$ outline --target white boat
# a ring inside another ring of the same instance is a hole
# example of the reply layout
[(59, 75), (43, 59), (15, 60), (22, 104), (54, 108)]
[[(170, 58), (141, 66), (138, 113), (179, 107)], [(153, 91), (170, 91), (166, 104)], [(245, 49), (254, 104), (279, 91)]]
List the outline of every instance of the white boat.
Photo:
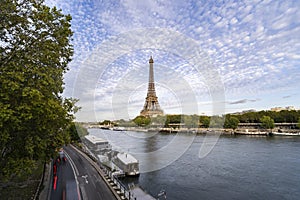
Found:
[(113, 127), (112, 130), (115, 131), (125, 131), (125, 128), (123, 127)]
[(122, 152), (117, 152), (117, 154), (112, 158), (112, 162), (119, 168), (127, 175), (132, 176), (137, 176), (140, 174), (139, 169), (139, 161), (130, 154)]
[(109, 168), (110, 169), (112, 169), (112, 165), (111, 161), (110, 161), (108, 156), (99, 154), (97, 156), (100, 163)]
[(300, 136), (300, 132), (296, 133), (292, 133), (278, 132), (273, 132), (271, 133), (270, 134), (270, 135), (279, 136)]
[(112, 147), (107, 140), (91, 135), (86, 135), (84, 139), (84, 141), (88, 148), (93, 152), (98, 153), (102, 151), (108, 151), (112, 149)]
[(139, 161), (131, 155), (127, 153), (122, 153), (118, 151), (114, 150), (112, 150), (112, 147), (107, 140), (91, 135), (86, 135), (84, 141), (91, 152), (96, 155), (99, 162), (111, 169), (113, 171), (121, 171), (125, 173), (126, 175), (133, 176), (139, 175)]

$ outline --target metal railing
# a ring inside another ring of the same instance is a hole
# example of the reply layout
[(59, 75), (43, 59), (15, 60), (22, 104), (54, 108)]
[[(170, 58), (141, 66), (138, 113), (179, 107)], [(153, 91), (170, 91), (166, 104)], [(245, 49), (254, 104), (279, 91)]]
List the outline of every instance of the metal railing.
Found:
[(113, 172), (109, 170), (98, 161), (97, 162), (97, 163), (101, 169), (107, 177), (108, 181), (111, 183), (113, 183), (113, 189), (115, 189), (120, 196), (125, 198), (129, 200), (137, 200), (137, 199), (126, 187), (118, 178), (119, 176), (114, 174)]

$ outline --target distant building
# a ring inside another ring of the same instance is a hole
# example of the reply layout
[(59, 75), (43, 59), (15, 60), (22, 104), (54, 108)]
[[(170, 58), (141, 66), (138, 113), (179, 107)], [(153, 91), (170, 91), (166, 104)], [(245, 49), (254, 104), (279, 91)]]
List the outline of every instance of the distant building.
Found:
[(234, 115), (241, 115), (247, 113), (254, 112), (258, 112), (254, 109), (249, 109), (251, 110), (246, 110), (239, 112), (231, 113)]
[(294, 110), (295, 110), (297, 109), (293, 106), (289, 106), (285, 108), (289, 111)]
[(294, 106), (288, 106), (286, 107), (275, 107), (270, 109), (271, 111), (278, 112), (285, 110), (288, 111), (296, 110)]

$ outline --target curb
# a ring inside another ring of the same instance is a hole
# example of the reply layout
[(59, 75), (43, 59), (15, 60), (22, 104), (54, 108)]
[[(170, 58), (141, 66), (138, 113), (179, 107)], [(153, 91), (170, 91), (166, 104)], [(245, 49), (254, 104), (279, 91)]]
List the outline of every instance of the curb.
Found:
[(42, 183), (43, 187), (44, 186), (43, 190), (41, 190), (39, 195), (37, 199), (41, 200), (45, 200), (45, 199), (49, 200), (50, 199), (50, 195), (52, 182), (51, 176), (52, 168), (51, 163), (52, 165), (52, 161), (48, 163), (47, 163), (45, 167), (44, 177), (44, 181)]

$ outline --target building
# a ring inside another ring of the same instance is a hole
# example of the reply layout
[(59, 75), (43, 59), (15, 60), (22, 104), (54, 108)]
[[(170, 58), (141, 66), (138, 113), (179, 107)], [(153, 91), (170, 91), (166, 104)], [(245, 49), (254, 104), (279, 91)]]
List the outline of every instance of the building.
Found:
[(288, 111), (296, 110), (294, 106), (288, 106), (286, 107), (275, 107), (270, 109), (271, 111), (278, 112), (285, 110)]
[(251, 110), (245, 110), (240, 112), (230, 113), (233, 115), (242, 115), (246, 113), (254, 112), (258, 112), (254, 109), (249, 109)]
[(153, 117), (164, 114), (162, 109), (161, 109), (158, 101), (158, 97), (156, 95), (154, 79), (154, 73), (153, 64), (154, 62), (152, 56), (151, 56), (149, 60), (149, 79), (147, 96), (146, 97), (144, 106), (140, 113), (141, 116), (152, 117)]
[(84, 140), (86, 144), (91, 151), (96, 152), (107, 150), (110, 150), (112, 148), (108, 141), (104, 139), (91, 135), (86, 135)]

